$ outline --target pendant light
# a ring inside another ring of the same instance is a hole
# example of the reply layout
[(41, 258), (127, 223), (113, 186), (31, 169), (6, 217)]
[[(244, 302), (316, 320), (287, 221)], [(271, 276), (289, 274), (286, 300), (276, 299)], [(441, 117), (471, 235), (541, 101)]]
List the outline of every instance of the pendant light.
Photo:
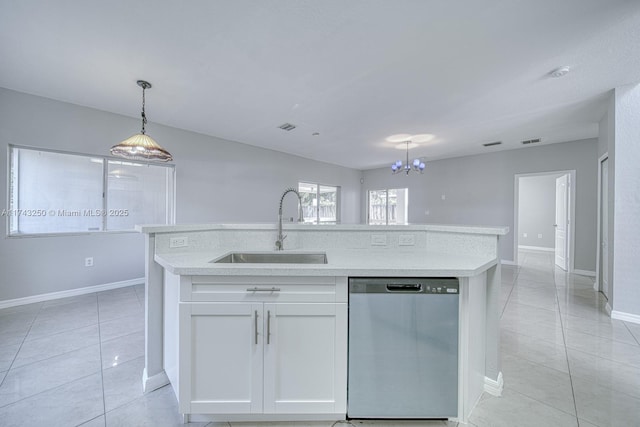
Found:
[(142, 128), (140, 133), (136, 134), (114, 146), (110, 150), (112, 155), (125, 158), (131, 160), (141, 160), (167, 162), (173, 160), (172, 155), (158, 144), (149, 136), (145, 132), (145, 127), (147, 120), (145, 113), (145, 90), (153, 87), (149, 82), (142, 80), (138, 80), (137, 83), (142, 89), (142, 110), (141, 114), (142, 120)]

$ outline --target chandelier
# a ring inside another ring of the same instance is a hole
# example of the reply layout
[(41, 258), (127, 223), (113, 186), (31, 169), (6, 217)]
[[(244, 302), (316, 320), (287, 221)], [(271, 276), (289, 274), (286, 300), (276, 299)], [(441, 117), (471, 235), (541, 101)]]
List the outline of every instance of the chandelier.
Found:
[(414, 159), (410, 164), (409, 159), (409, 146), (411, 143), (411, 141), (405, 141), (406, 145), (406, 162), (403, 164), (402, 160), (397, 160), (391, 167), (393, 175), (398, 174), (403, 172), (407, 175), (413, 171), (422, 174), (424, 173), (425, 163), (418, 158)]
[(140, 160), (168, 162), (173, 159), (170, 153), (159, 145), (156, 141), (145, 133), (145, 127), (147, 120), (145, 113), (145, 90), (153, 87), (149, 82), (142, 80), (138, 80), (137, 83), (142, 89), (142, 110), (141, 114), (142, 120), (142, 128), (140, 133), (136, 134), (114, 146), (110, 150), (112, 155), (122, 157), (131, 160)]

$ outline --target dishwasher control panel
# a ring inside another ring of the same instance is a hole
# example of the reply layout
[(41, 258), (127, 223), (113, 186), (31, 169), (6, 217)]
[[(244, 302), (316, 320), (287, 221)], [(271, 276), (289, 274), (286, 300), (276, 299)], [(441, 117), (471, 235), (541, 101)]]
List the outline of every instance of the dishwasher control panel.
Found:
[(378, 293), (419, 294), (453, 294), (457, 295), (459, 292), (459, 282), (457, 278), (385, 278), (378, 277), (374, 278), (349, 278), (349, 293)]

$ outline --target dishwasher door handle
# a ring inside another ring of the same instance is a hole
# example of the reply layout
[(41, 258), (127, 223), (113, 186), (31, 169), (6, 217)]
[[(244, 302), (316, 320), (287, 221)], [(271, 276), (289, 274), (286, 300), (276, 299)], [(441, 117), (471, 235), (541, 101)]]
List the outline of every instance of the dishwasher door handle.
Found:
[(386, 287), (387, 291), (392, 292), (422, 292), (422, 284), (387, 284)]

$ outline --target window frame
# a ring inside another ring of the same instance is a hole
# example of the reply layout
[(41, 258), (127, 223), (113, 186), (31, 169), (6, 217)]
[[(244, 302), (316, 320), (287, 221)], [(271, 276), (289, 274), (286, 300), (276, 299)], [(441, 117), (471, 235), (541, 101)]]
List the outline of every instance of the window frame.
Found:
[[(408, 225), (408, 211), (409, 187), (400, 187), (398, 188), (391, 188), (377, 189), (367, 190), (366, 204), (367, 214), (367, 225), (383, 225), (388, 226), (390, 217), (389, 204), (389, 191), (394, 190), (401, 190), (406, 191), (406, 205), (405, 209), (406, 215), (406, 221), (400, 224), (390, 224), (393, 225)], [(371, 224), (371, 192), (384, 192), (385, 196), (385, 224)]]
[[(7, 144), (7, 185), (6, 206), (8, 211), (12, 209), (13, 187), (12, 182), (17, 173), (12, 170), (14, 150), (26, 150), (97, 159), (102, 160), (102, 175), (101, 179), (102, 191), (102, 209), (106, 212), (109, 202), (107, 198), (108, 184), (109, 161), (160, 167), (164, 167), (168, 170), (171, 183), (167, 185), (166, 201), (167, 205), (167, 225), (175, 225), (176, 211), (176, 173), (174, 164), (160, 164), (156, 162), (129, 160), (117, 157), (45, 148), (14, 144)], [(137, 233), (136, 229), (118, 230), (107, 230), (107, 216), (103, 216), (101, 224), (101, 230), (69, 231), (38, 233), (17, 233), (12, 231), (11, 214), (5, 214), (5, 237), (12, 239), (44, 237), (79, 236), (79, 235)]]
[[(312, 185), (316, 186), (316, 200), (318, 201), (318, 205), (316, 211), (316, 223), (305, 224), (308, 225), (329, 225), (340, 224), (341, 220), (341, 187), (336, 185), (323, 184), (315, 182), (310, 181), (300, 180), (298, 183), (297, 190), (300, 191), (300, 184), (308, 185)], [(331, 187), (336, 189), (336, 221), (320, 221), (320, 207), (319, 203), (320, 199), (320, 187)]]

